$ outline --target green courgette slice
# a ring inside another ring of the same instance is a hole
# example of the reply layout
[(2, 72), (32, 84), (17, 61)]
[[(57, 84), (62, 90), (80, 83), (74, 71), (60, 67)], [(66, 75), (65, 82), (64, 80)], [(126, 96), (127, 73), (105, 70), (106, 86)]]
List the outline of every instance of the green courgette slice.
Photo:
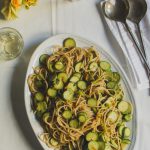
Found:
[(65, 110), (62, 115), (65, 119), (71, 119), (72, 117), (72, 112), (69, 110)]
[(47, 107), (47, 106), (46, 102), (38, 102), (36, 105), (36, 111), (41, 112), (39, 113), (44, 113), (46, 111)]
[(69, 126), (73, 128), (78, 128), (79, 127), (79, 123), (77, 119), (74, 119), (69, 122)]
[(98, 66), (99, 65), (95, 62), (92, 62), (89, 66), (90, 71), (94, 72), (95, 71), (97, 70)]
[(74, 73), (73, 76), (77, 76), (80, 80), (81, 77), (81, 73), (77, 72), (78, 73)]
[(71, 82), (69, 82), (67, 86), (67, 89), (70, 89), (75, 92), (76, 90), (77, 92), (77, 87), (75, 83)]
[(122, 143), (129, 144), (132, 142), (128, 139), (124, 139), (123, 138)]
[(80, 115), (78, 118), (79, 122), (84, 123), (86, 121), (86, 117), (84, 115)]
[(76, 41), (72, 38), (68, 37), (70, 38), (66, 38), (63, 42), (63, 46), (69, 48), (77, 47), (76, 46)]
[(71, 89), (67, 89), (63, 94), (64, 99), (67, 100), (73, 100), (74, 93)]
[(71, 82), (75, 83), (80, 80), (79, 79), (77, 76), (72, 76), (70, 79)]
[(85, 81), (78, 81), (77, 85), (79, 89), (84, 90), (87, 88), (87, 85)]
[(83, 63), (82, 62), (78, 62), (75, 66), (75, 70), (76, 72), (80, 72), (80, 71), (83, 67)]
[(58, 74), (58, 79), (64, 81), (62, 82), (66, 83), (68, 79), (68, 75), (65, 73), (63, 72)]
[(87, 119), (88, 117), (86, 113), (84, 112), (80, 112), (78, 115), (78, 119), (80, 123), (84, 123)]
[(116, 82), (111, 81), (109, 82), (108, 82), (106, 86), (107, 86), (108, 89), (114, 89), (116, 85)]
[(117, 112), (113, 111), (110, 111), (107, 116), (107, 118), (111, 123), (115, 123), (118, 119), (119, 116)]
[(109, 71), (111, 68), (111, 66), (109, 62), (105, 61), (101, 61), (100, 64), (101, 69), (105, 71)]
[(91, 99), (88, 99), (87, 103), (89, 107), (96, 107), (97, 105), (97, 100), (93, 98), (89, 98)]
[(128, 127), (124, 127), (123, 132), (122, 130), (123, 136), (122, 134), (123, 138), (127, 138), (131, 135), (131, 131)]
[(120, 77), (121, 78), (119, 73), (117, 72), (113, 72), (113, 81), (118, 83), (120, 81)]
[(35, 100), (39, 101), (43, 101), (44, 100), (44, 96), (41, 92), (37, 92), (34, 96)]
[(88, 150), (99, 150), (99, 143), (96, 141), (90, 141), (88, 144)]
[(122, 101), (118, 103), (118, 107), (119, 111), (123, 114), (127, 114), (131, 113), (132, 110), (131, 105), (129, 102), (125, 101)]
[(50, 118), (50, 114), (51, 113), (47, 112), (45, 113), (44, 113), (42, 117), (43, 121), (45, 121), (49, 119)]
[(62, 62), (59, 61), (55, 63), (55, 69), (60, 71), (64, 69), (65, 66), (64, 65)]
[(63, 46), (69, 48), (77, 47), (76, 46), (76, 41), (72, 38), (68, 37), (70, 38), (66, 38), (63, 42)]
[(96, 132), (89, 132), (86, 136), (86, 140), (89, 141), (94, 141), (98, 140), (98, 133)]
[(57, 78), (54, 82), (54, 87), (56, 90), (60, 90), (63, 89), (64, 85), (63, 81), (58, 79)]
[(49, 57), (49, 55), (47, 54), (42, 54), (39, 59), (39, 63), (42, 65), (46, 65), (47, 61), (47, 60)]
[(123, 134), (124, 125), (120, 125), (122, 126), (119, 126), (118, 131), (120, 136), (121, 136), (122, 138)]
[(56, 97), (57, 93), (57, 91), (55, 89), (51, 88), (49, 88), (47, 92), (47, 95), (50, 97), (54, 97), (52, 98)]
[(132, 114), (127, 114), (123, 116), (123, 119), (127, 122), (131, 120), (132, 120)]

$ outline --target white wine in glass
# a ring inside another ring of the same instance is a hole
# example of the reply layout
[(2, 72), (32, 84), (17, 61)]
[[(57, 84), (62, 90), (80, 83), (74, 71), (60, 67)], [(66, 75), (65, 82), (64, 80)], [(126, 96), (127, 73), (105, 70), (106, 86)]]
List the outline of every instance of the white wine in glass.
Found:
[(7, 27), (5, 28), (1, 28), (0, 31), (0, 60), (10, 60), (15, 58), (20, 55), (23, 49), (24, 45), (23, 39), (19, 32), (16, 30), (12, 28)]

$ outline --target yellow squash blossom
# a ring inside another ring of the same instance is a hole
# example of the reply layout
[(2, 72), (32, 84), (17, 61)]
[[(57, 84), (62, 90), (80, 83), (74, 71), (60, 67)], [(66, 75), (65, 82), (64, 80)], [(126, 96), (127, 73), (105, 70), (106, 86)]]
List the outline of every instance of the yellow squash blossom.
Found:
[(38, 0), (23, 0), (23, 3), (27, 9), (31, 6), (36, 5), (37, 1)]
[(5, 18), (5, 19), (10, 20), (17, 18), (18, 11), (20, 10), (21, 6), (23, 6), (23, 5), (27, 8), (36, 4), (37, 0), (4, 0), (3, 2), (3, 6), (1, 12)]
[(11, 2), (12, 6), (16, 9), (20, 8), (20, 7), (22, 4), (22, 0), (11, 0)]
[(22, 0), (5, 0), (3, 4), (3, 7), (1, 11), (5, 18), (5, 19), (10, 20), (17, 18), (17, 14), (19, 10), (19, 8), (20, 8), (22, 4)]

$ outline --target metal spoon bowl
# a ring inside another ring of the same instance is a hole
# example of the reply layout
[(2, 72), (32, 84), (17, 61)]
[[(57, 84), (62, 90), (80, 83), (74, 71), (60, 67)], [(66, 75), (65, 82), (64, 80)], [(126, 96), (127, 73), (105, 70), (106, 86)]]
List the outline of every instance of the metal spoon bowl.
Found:
[(137, 24), (140, 22), (145, 15), (147, 10), (147, 4), (145, 0), (128, 0), (130, 9), (129, 8), (129, 12), (127, 18), (131, 21)]
[(106, 17), (112, 20), (118, 21), (121, 22), (125, 22), (128, 15), (129, 10), (129, 6), (127, 2), (128, 1), (116, 0), (112, 0), (110, 1), (105, 1), (103, 4), (103, 9)]

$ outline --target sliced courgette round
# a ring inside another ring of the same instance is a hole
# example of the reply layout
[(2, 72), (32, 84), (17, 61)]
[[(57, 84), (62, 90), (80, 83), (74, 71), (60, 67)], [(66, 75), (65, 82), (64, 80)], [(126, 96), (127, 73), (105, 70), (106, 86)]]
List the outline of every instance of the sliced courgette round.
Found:
[(43, 101), (44, 100), (44, 96), (41, 92), (37, 92), (34, 96), (34, 99), (38, 101)]
[(99, 150), (99, 143), (96, 141), (90, 141), (88, 144), (88, 150)]
[(69, 82), (67, 86), (67, 89), (70, 89), (75, 92), (76, 90), (77, 92), (77, 87), (75, 83), (71, 82)]
[(81, 112), (78, 114), (78, 118), (79, 122), (84, 123), (86, 121), (88, 117), (86, 113), (85, 112)]
[(95, 71), (97, 70), (98, 66), (99, 65), (95, 62), (92, 62), (89, 66), (90, 71), (94, 72)]
[(72, 117), (72, 112), (69, 110), (65, 110), (62, 115), (65, 119), (71, 119)]
[(74, 119), (69, 122), (69, 126), (73, 128), (78, 128), (79, 127), (79, 123), (77, 119)]
[(84, 90), (87, 88), (87, 85), (85, 81), (78, 81), (77, 85), (79, 89)]
[(117, 112), (113, 111), (110, 111), (107, 116), (107, 118), (111, 123), (115, 123), (118, 119), (119, 116)]
[(64, 69), (65, 66), (64, 65), (62, 62), (59, 61), (55, 63), (55, 69), (60, 71)]
[(81, 73), (77, 72), (78, 73), (74, 73), (73, 76), (77, 76), (80, 80), (81, 77)]
[(124, 125), (120, 125), (122, 126), (119, 126), (118, 131), (120, 136), (121, 136), (122, 138), (123, 134)]
[(47, 60), (49, 56), (48, 54), (42, 54), (39, 59), (39, 63), (42, 65), (46, 65), (47, 61)]
[(132, 142), (128, 139), (124, 139), (123, 138), (122, 143), (126, 144), (130, 144)]
[(60, 90), (63, 89), (64, 85), (63, 81), (58, 79), (57, 78), (54, 82), (54, 87), (56, 90)]
[(106, 101), (105, 104), (106, 106), (111, 107), (114, 99), (113, 97), (109, 97)]
[(105, 71), (109, 71), (111, 68), (111, 66), (109, 62), (105, 61), (101, 61), (100, 64), (101, 69)]
[(86, 140), (89, 141), (94, 141), (98, 140), (98, 133), (96, 132), (89, 132), (86, 136)]
[(67, 100), (73, 100), (74, 93), (71, 89), (67, 89), (63, 94), (64, 99)]
[(76, 41), (72, 38), (68, 37), (70, 38), (66, 38), (63, 42), (63, 46), (69, 48), (76, 47)]
[(64, 73), (59, 73), (58, 75), (58, 79), (64, 81), (62, 82), (66, 83), (68, 79), (68, 75), (67, 74), (63, 72)]
[(46, 102), (38, 102), (36, 105), (36, 111), (43, 113), (46, 111), (47, 107), (47, 106)]
[(77, 76), (72, 76), (70, 79), (71, 82), (75, 83), (80, 80), (79, 79)]
[(117, 82), (111, 81), (109, 82), (108, 82), (106, 86), (107, 86), (108, 89), (114, 89), (116, 85), (116, 83)]
[(47, 95), (50, 97), (54, 97), (52, 98), (56, 97), (57, 93), (57, 91), (55, 89), (51, 88), (49, 88), (47, 92)]
[(120, 81), (120, 77), (121, 78), (119, 73), (117, 72), (113, 72), (113, 81), (118, 83)]
[(83, 63), (82, 62), (78, 62), (75, 66), (75, 70), (76, 72), (80, 72), (80, 71), (83, 67)]
[(128, 127), (124, 127), (122, 132), (123, 134), (123, 138), (128, 138), (131, 134), (131, 132), (129, 128)]
[(86, 121), (86, 117), (84, 115), (80, 115), (78, 118), (79, 122), (84, 123)]
[(45, 121), (49, 119), (50, 118), (50, 114), (51, 113), (47, 112), (45, 113), (44, 113), (42, 117), (43, 121)]
[(87, 103), (89, 107), (96, 107), (97, 105), (97, 100), (93, 98), (89, 98), (91, 99), (88, 99)]
[(127, 114), (131, 113), (132, 110), (131, 105), (129, 102), (125, 101), (122, 101), (118, 103), (118, 107), (119, 111), (123, 114)]
[(123, 116), (123, 119), (127, 122), (131, 120), (132, 120), (132, 114), (127, 114)]

